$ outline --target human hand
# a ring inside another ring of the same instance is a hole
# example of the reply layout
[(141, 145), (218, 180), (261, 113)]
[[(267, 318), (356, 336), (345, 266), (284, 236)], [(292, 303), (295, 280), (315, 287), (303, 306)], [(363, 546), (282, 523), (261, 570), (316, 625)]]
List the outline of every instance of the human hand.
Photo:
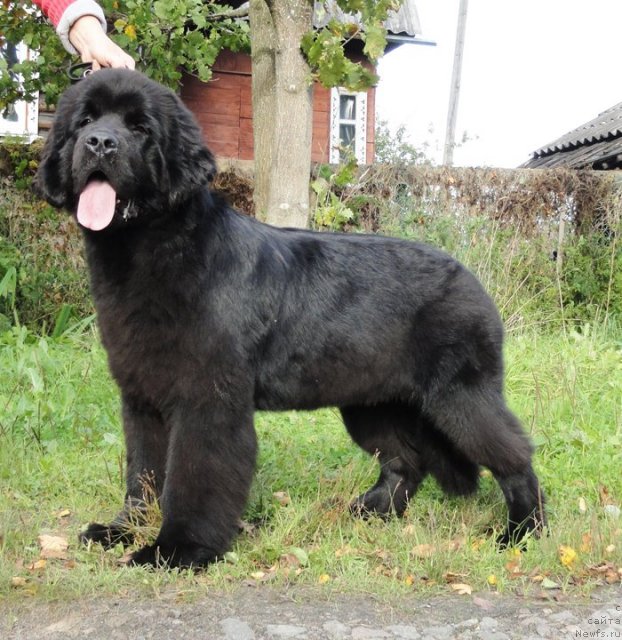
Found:
[(91, 62), (94, 72), (104, 67), (126, 67), (130, 69), (135, 69), (135, 61), (106, 35), (99, 20), (95, 16), (86, 15), (75, 21), (69, 32), (69, 39), (71, 43), (79, 53), (83, 62)]

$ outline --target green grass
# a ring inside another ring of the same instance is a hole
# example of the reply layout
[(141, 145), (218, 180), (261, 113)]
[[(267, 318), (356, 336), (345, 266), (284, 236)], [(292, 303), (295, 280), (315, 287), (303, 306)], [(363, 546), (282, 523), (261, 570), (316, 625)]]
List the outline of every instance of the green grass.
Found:
[[(182, 598), (249, 583), (315, 585), (318, 589), (391, 596), (398, 593), (452, 590), (451, 583), (468, 584), (474, 591), (539, 589), (556, 585), (563, 590), (583, 590), (600, 581), (614, 579), (622, 566), (622, 518), (606, 513), (605, 505), (622, 505), (622, 330), (585, 327), (581, 333), (512, 331), (507, 342), (507, 396), (538, 446), (535, 463), (549, 499), (550, 535), (539, 541), (529, 541), (526, 553), (498, 552), (491, 527), (501, 529), (507, 514), (498, 485), (484, 472), (479, 493), (470, 499), (448, 499), (429, 479), (402, 520), (362, 522), (347, 513), (348, 502), (375, 481), (376, 463), (351, 444), (335, 409), (308, 413), (257, 414), (256, 422), (260, 445), (258, 468), (246, 515), (247, 530), (238, 538), (228, 558), (203, 572), (151, 571), (121, 565), (123, 550), (79, 547), (76, 534), (90, 520), (106, 521), (118, 511), (124, 495), (124, 454), (117, 393), (107, 371), (105, 355), (91, 327), (56, 338), (38, 338), (24, 329), (14, 329), (0, 339), (0, 560), (0, 598), (34, 596), (48, 599), (106, 593), (173, 593)], [(64, 537), (70, 542), (64, 558), (40, 562), (38, 536), (44, 532)], [(571, 547), (578, 555), (568, 567), (560, 563), (559, 546)]]

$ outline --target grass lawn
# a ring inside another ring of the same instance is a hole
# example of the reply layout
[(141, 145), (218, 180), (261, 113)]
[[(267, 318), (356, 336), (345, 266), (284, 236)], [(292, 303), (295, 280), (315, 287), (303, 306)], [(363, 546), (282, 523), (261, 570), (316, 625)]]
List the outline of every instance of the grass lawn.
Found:
[[(479, 494), (469, 499), (448, 499), (431, 480), (426, 481), (403, 519), (360, 521), (348, 515), (347, 503), (376, 480), (377, 464), (350, 442), (336, 410), (257, 414), (256, 423), (260, 445), (258, 468), (245, 519), (246, 527), (225, 559), (203, 572), (156, 571), (122, 566), (123, 549), (105, 552), (98, 546), (82, 547), (77, 544), (77, 532), (91, 520), (105, 522), (120, 509), (124, 493), (124, 452), (117, 392), (109, 376), (104, 353), (92, 328), (54, 339), (35, 337), (22, 327), (0, 337), (0, 560), (0, 598), (32, 596), (49, 599), (138, 591), (150, 595), (170, 589), (183, 598), (230, 586), (297, 583), (352, 593), (372, 592), (386, 598), (398, 592), (517, 590), (554, 593), (558, 590), (585, 590), (598, 583), (621, 581), (622, 565), (622, 331), (586, 327), (579, 333), (548, 333), (516, 329), (507, 337), (507, 399), (537, 444), (535, 465), (548, 497), (550, 534), (539, 541), (529, 540), (525, 550), (497, 551), (493, 534), (504, 526), (506, 513), (501, 491), (484, 469)], [(38, 537), (44, 533), (69, 543), (66, 550)], [(155, 529), (147, 527), (140, 534), (149, 537)]]

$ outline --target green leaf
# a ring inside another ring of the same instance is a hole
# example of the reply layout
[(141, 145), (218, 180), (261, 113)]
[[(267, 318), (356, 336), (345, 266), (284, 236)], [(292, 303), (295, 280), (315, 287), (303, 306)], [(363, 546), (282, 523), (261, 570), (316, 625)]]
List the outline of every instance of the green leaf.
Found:
[(544, 578), (541, 583), (541, 587), (546, 590), (551, 590), (558, 589), (561, 587), (556, 583), (548, 578)]
[(301, 566), (309, 566), (309, 558), (307, 553), (304, 549), (297, 547), (291, 547), (289, 551), (293, 556), (297, 559)]
[(171, 3), (165, 0), (156, 0), (153, 4), (153, 12), (155, 16), (161, 20), (170, 20), (172, 12), (171, 11)]
[(364, 31), (364, 39), (365, 41), (364, 52), (369, 59), (373, 62), (377, 61), (383, 54), (386, 48), (386, 29), (380, 24), (373, 24), (371, 25), (367, 25)]

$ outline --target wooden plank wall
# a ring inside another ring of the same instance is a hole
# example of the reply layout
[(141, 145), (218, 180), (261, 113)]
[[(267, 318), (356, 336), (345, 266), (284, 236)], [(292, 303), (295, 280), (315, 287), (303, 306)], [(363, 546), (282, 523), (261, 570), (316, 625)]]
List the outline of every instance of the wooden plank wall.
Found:
[[(225, 51), (219, 56), (213, 68), (213, 78), (206, 84), (191, 76), (184, 75), (181, 93), (182, 99), (193, 112), (202, 128), (206, 142), (216, 156), (233, 159), (253, 160), (251, 73), (250, 55)], [(312, 150), (312, 162), (327, 163), (329, 159), (330, 129), (330, 90), (316, 84), (314, 88)], [(368, 90), (367, 155), (368, 162), (372, 162), (374, 151), (375, 113), (375, 88)]]
[(181, 92), (181, 98), (193, 112), (203, 130), (205, 139), (211, 150), (218, 156), (236, 159), (253, 159), (250, 56), (227, 51), (220, 55), (213, 68), (213, 78), (206, 84), (193, 77), (184, 74)]

